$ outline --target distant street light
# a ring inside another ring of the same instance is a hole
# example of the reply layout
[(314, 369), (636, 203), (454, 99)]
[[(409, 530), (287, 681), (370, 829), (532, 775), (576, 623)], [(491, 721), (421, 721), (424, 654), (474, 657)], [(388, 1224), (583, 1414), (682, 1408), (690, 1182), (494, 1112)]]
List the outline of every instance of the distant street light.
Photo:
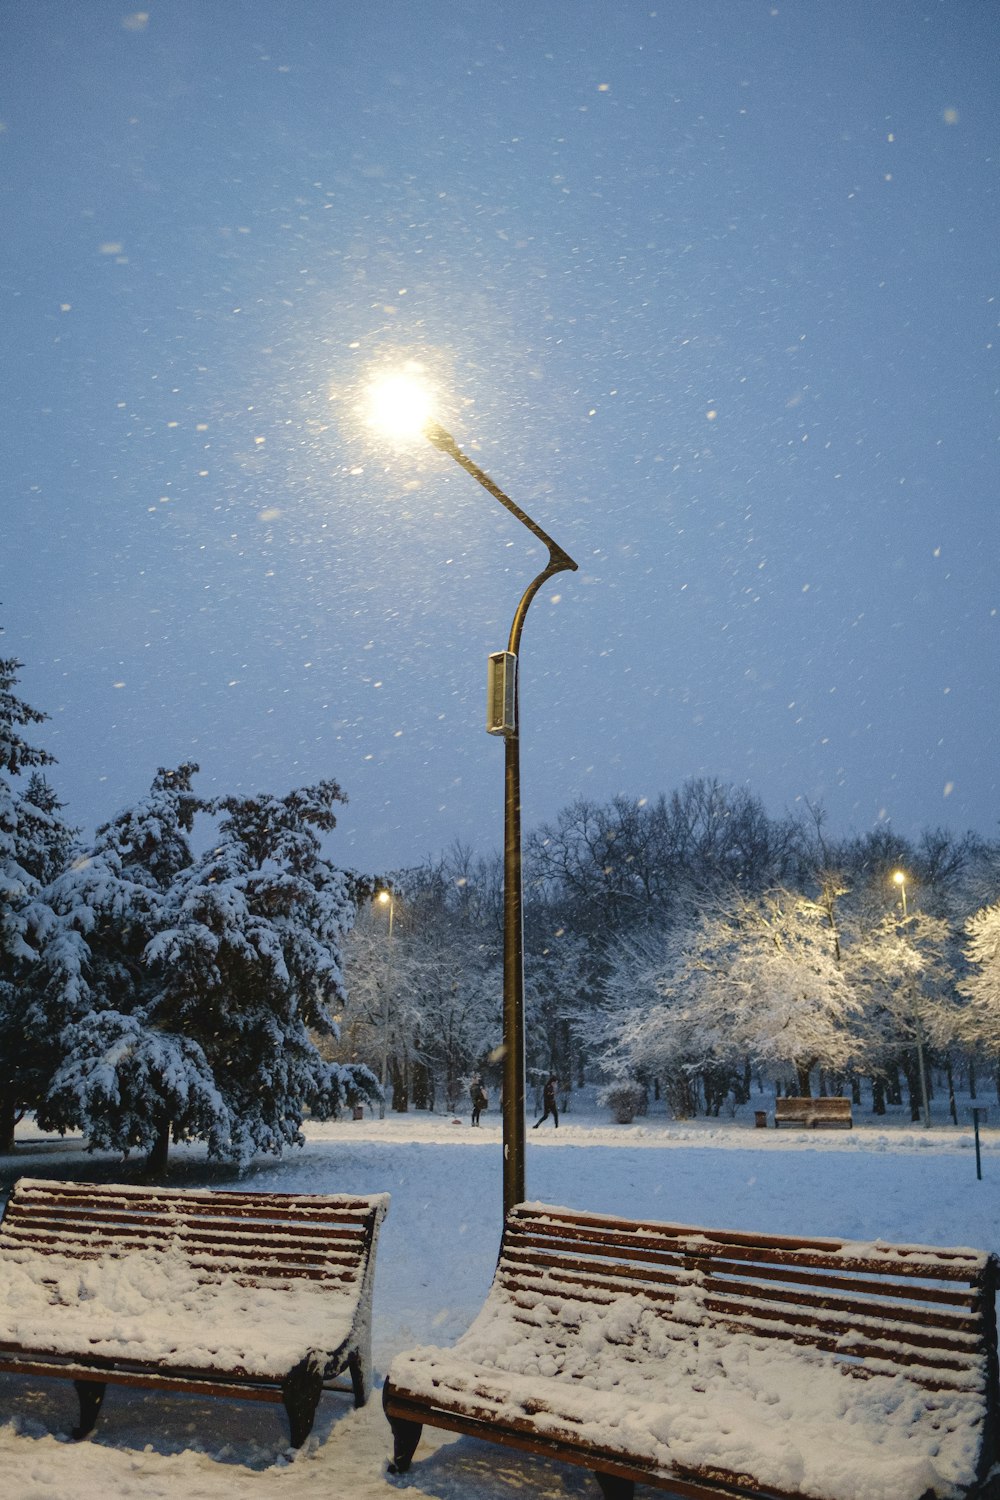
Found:
[[(922, 1022), (916, 1001), (914, 1001), (913, 1015), (923, 1107), (923, 1117), (924, 1128), (930, 1128), (930, 1119), (929, 1100), (925, 1061)], [(907, 877), (904, 871), (897, 869), (892, 876), (893, 883), (899, 887), (902, 907), (903, 923), (908, 922), (906, 889)]]
[(896, 870), (892, 877), (893, 882), (900, 888), (903, 916), (904, 922), (907, 918), (906, 881), (906, 874), (901, 870)]
[(394, 913), (394, 900), (390, 890), (383, 889), (377, 893), (376, 899), (380, 905), (388, 905), (388, 936), (389, 944), (384, 989), (380, 1075), (382, 1095), (379, 1108), (379, 1119), (385, 1119), (385, 1093), (386, 1089), (390, 1014), (390, 986), (392, 975), (392, 944)]
[(515, 611), (506, 651), (493, 653), (489, 661), (487, 731), (505, 738), (504, 825), (503, 1095), (502, 1100), (503, 1150), (503, 1207), (505, 1216), (514, 1205), (525, 1199), (525, 1065), (521, 796), (520, 792), (518, 654), (522, 629), (529, 605), (546, 581), (560, 571), (577, 571), (578, 564), (459, 448), (453, 437), (432, 418), (432, 399), (425, 385), (417, 377), (403, 374), (381, 378), (369, 389), (371, 423), (398, 437), (424, 437), (466, 471), (547, 547), (548, 563), (527, 587)]

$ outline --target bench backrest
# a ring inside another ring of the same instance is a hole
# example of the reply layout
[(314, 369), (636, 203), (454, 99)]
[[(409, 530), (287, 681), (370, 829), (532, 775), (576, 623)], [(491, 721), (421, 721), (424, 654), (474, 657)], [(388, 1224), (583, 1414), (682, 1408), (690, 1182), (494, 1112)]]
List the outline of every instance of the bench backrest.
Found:
[(366, 1275), (372, 1242), (388, 1202), (387, 1195), (339, 1196), (189, 1190), (20, 1178), (14, 1186), (0, 1225), (0, 1251), (92, 1259), (138, 1251), (181, 1250), (206, 1282), (234, 1275), (253, 1285), (267, 1285), (298, 1277), (347, 1285)]
[(826, 1352), (849, 1371), (899, 1374), (930, 1389), (959, 1390), (979, 1398), (991, 1452), (995, 1441), (997, 1370), (995, 1310), (996, 1257), (974, 1250), (862, 1243), (824, 1238), (805, 1239), (622, 1220), (536, 1204), (521, 1204), (507, 1218), (493, 1291), (530, 1310), (542, 1296), (552, 1318), (563, 1321), (572, 1340), (575, 1304), (635, 1297), (672, 1325), (671, 1337), (692, 1337), (705, 1324), (763, 1339), (782, 1339)]
[(775, 1099), (775, 1118), (800, 1118), (804, 1116), (814, 1116), (838, 1119), (850, 1119), (852, 1110), (852, 1100), (845, 1096), (807, 1097), (786, 1096)]

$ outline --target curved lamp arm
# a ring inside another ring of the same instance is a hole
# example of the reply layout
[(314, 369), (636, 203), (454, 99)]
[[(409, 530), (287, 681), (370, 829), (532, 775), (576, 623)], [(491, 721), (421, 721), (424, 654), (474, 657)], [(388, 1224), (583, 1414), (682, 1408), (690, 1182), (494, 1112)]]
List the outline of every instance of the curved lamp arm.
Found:
[[(577, 563), (462, 450), (451, 435), (437, 423), (428, 423), (424, 434), (434, 446), (452, 458), (544, 544), (549, 551), (549, 564), (530, 591), (528, 602), (544, 579), (560, 571), (574, 571), (578, 569)], [(519, 612), (522, 616), (527, 607), (526, 603)]]

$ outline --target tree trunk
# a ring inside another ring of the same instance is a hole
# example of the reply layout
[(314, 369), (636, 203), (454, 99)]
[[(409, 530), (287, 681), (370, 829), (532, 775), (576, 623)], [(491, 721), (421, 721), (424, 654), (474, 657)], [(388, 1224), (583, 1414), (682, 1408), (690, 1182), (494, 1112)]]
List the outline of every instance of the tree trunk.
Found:
[(902, 1088), (898, 1063), (894, 1061), (889, 1064), (887, 1076), (887, 1087), (888, 1103), (899, 1107), (902, 1103)]
[(432, 1087), (429, 1076), (429, 1071), (425, 1063), (417, 1061), (413, 1066), (413, 1106), (419, 1110), (426, 1110), (432, 1107), (433, 1100), (432, 1093)]
[(405, 1072), (394, 1059), (392, 1065), (392, 1107), (394, 1112), (408, 1112), (409, 1104), (409, 1092)]
[(952, 1060), (950, 1052), (946, 1056), (946, 1075), (948, 1087), (949, 1101), (949, 1110), (953, 1122), (957, 1127), (958, 1123)]
[(916, 1052), (908, 1050), (904, 1055), (903, 1068), (906, 1081), (911, 1122), (916, 1123), (921, 1119), (921, 1108), (919, 1070)]
[(13, 1152), (15, 1144), (14, 1137), (16, 1124), (19, 1118), (14, 1092), (6, 1090), (0, 1091), (0, 1153), (9, 1154)]
[(886, 1115), (885, 1081), (881, 1075), (874, 1075), (872, 1079), (872, 1106), (873, 1114), (880, 1116)]
[(799, 1097), (810, 1097), (810, 1076), (812, 1069), (812, 1060), (795, 1063), (799, 1093)]
[(156, 1138), (148, 1155), (145, 1168), (146, 1174), (153, 1177), (158, 1177), (164, 1174), (167, 1168), (170, 1139), (171, 1123), (168, 1117), (164, 1116), (158, 1121)]

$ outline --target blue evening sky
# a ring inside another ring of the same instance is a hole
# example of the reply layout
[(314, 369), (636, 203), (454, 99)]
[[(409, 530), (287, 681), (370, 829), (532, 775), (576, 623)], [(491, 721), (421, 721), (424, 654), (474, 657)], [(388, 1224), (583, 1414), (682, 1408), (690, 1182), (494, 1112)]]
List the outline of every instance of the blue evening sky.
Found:
[(359, 419), (359, 397), (372, 370), (415, 358), (435, 377), (443, 424), (579, 563), (533, 603), (522, 642), (522, 746), (526, 828), (578, 798), (653, 797), (698, 774), (750, 787), (774, 813), (818, 802), (838, 834), (889, 822), (905, 835), (936, 826), (998, 832), (997, 191), (1000, 6), (974, 0), (153, 0), (144, 11), (102, 0), (0, 0), (0, 137), (3, 462), (0, 651), (24, 660), (20, 692), (52, 718), (33, 735), (59, 758), (50, 780), (87, 833), (146, 789), (157, 766), (198, 759), (202, 793), (286, 789), (333, 774), (348, 793), (335, 853), (360, 870), (407, 865), (460, 840), (486, 852), (501, 843), (502, 746), (484, 734), (485, 655), (505, 645), (515, 603), (544, 556), (531, 537), (451, 461), (429, 447), (389, 449)]

